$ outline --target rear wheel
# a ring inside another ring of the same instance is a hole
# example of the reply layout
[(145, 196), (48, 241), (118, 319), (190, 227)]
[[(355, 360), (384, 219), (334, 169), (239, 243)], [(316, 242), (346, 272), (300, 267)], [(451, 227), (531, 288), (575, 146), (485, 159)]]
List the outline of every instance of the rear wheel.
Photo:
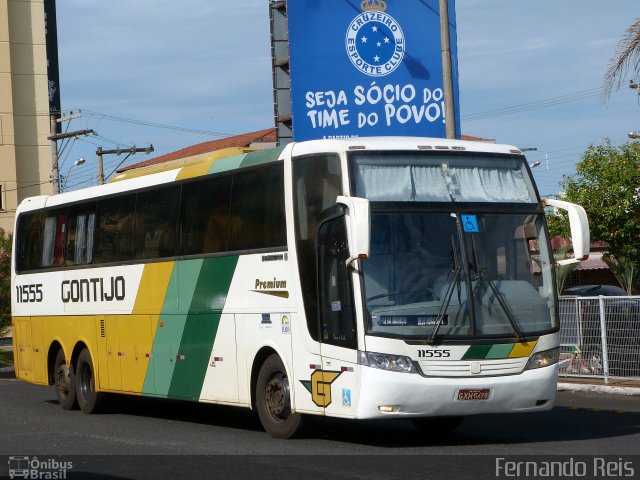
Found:
[(75, 377), (73, 365), (67, 366), (64, 352), (61, 348), (57, 354), (54, 366), (55, 377), (54, 378), (55, 382), (54, 383), (56, 389), (57, 399), (62, 408), (66, 410), (77, 409), (78, 405), (76, 393)]
[(94, 369), (89, 351), (85, 347), (79, 355), (76, 370), (76, 393), (79, 406), (83, 413), (96, 413), (101, 409), (105, 394), (97, 392), (95, 385), (95, 380)]
[(256, 406), (260, 420), (264, 428), (273, 438), (290, 438), (300, 432), (303, 419), (302, 415), (291, 411), (291, 398), (289, 381), (283, 364), (278, 355), (273, 354), (264, 362), (258, 375), (256, 386)]
[(413, 425), (423, 432), (438, 433), (446, 433), (454, 430), (460, 426), (464, 419), (462, 416), (451, 416), (447, 417), (424, 417), (412, 419)]

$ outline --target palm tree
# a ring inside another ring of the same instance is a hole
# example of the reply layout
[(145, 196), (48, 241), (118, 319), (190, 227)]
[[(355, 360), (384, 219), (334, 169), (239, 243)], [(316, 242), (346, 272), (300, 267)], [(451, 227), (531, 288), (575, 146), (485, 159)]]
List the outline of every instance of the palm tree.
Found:
[(620, 88), (622, 81), (630, 65), (636, 73), (640, 74), (640, 18), (637, 18), (628, 28), (625, 34), (618, 44), (614, 55), (610, 61), (609, 66), (604, 76), (603, 95), (605, 99), (609, 97), (612, 90)]

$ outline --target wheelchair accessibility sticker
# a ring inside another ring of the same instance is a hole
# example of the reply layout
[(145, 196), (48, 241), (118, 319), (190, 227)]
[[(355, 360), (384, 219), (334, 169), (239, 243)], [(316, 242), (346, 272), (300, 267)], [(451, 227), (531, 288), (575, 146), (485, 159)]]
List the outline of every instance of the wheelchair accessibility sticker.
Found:
[(351, 407), (351, 393), (350, 389), (343, 388), (342, 391), (342, 402), (343, 406)]
[(476, 215), (461, 215), (461, 220), (464, 232), (479, 232), (479, 227), (477, 217)]

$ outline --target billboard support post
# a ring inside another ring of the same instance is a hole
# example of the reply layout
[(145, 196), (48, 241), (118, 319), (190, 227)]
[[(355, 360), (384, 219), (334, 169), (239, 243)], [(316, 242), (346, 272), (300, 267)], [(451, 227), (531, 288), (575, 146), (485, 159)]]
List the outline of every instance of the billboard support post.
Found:
[(451, 139), (456, 139), (456, 127), (453, 81), (450, 41), (448, 5), (448, 0), (439, 0), (441, 32), (442, 56), (443, 80), (445, 112), (445, 124), (446, 138)]

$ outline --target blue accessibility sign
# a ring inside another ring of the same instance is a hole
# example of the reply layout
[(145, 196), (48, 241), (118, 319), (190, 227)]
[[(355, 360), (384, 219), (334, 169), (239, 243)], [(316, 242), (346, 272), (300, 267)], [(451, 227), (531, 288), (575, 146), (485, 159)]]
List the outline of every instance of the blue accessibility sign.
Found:
[(479, 228), (477, 217), (476, 215), (461, 215), (461, 221), (463, 228), (464, 232), (476, 233), (480, 231)]

